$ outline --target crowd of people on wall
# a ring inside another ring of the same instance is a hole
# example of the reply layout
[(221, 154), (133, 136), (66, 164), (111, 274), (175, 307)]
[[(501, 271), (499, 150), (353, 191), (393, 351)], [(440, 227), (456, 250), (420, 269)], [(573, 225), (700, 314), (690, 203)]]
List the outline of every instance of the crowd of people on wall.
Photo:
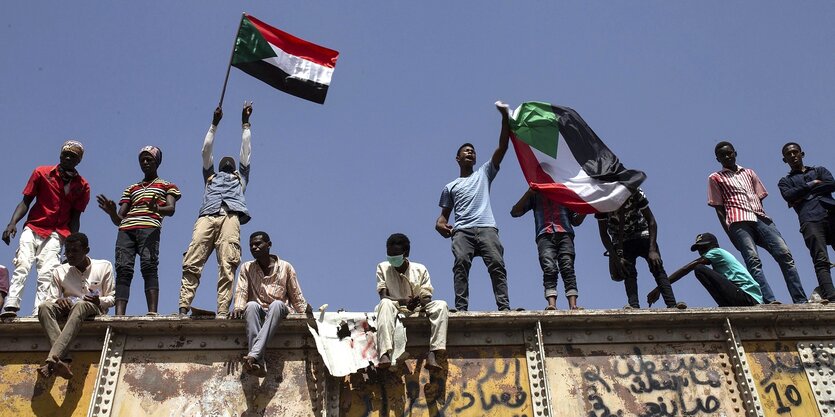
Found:
[[(49, 338), (51, 349), (39, 372), (45, 377), (72, 378), (70, 347), (84, 320), (107, 313), (115, 305), (115, 315), (125, 315), (138, 255), (149, 317), (158, 315), (160, 238), (163, 219), (174, 215), (181, 193), (177, 185), (159, 176), (164, 154), (158, 146), (143, 146), (137, 155), (143, 179), (127, 186), (117, 202), (99, 194), (95, 200), (118, 229), (115, 245), (115, 271), (109, 260), (89, 259), (89, 239), (80, 230), (80, 217), (90, 201), (91, 186), (76, 169), (84, 157), (84, 145), (71, 139), (61, 146), (58, 165), (35, 167), (1, 239), (8, 245), (18, 236), (18, 247), (11, 272), (0, 264), (0, 318), (7, 321), (18, 317), (25, 283), (33, 265), (37, 273), (34, 312)], [(624, 282), (628, 309), (640, 308), (636, 263), (638, 256), (645, 259), (657, 285), (647, 296), (648, 305), (662, 298), (669, 309), (686, 309), (688, 305), (676, 299), (672, 285), (691, 272), (720, 307), (745, 307), (778, 302), (763, 272), (757, 247), (762, 247), (778, 262), (793, 303), (805, 303), (810, 299), (801, 284), (790, 249), (761, 205), (768, 191), (754, 170), (738, 165), (734, 144), (722, 141), (713, 150), (721, 168), (708, 176), (707, 201), (736, 249), (742, 254), (742, 263), (719, 245), (715, 234), (699, 233), (690, 249), (700, 256), (671, 274), (665, 272), (657, 240), (657, 224), (646, 194), (639, 187), (616, 211), (595, 214), (601, 242), (606, 251), (612, 280)], [(249, 236), (249, 247), (253, 260), (241, 263), (241, 226), (250, 220), (245, 194), (250, 179), (252, 103), (246, 102), (241, 113), (242, 139), (239, 160), (225, 155), (214, 168), (213, 146), (215, 132), (224, 114), (218, 106), (202, 145), (203, 199), (183, 261), (178, 316), (208, 313), (192, 306), (204, 264), (215, 250), (218, 263), (217, 306), (216, 318), (244, 319), (249, 351), (242, 358), (244, 370), (256, 376), (266, 376), (265, 348), (288, 313), (312, 313), (292, 265), (271, 252), (272, 244), (268, 232), (258, 230)], [(469, 272), (474, 257), (481, 256), (488, 270), (498, 311), (510, 310), (504, 254), (491, 206), (490, 189), (510, 144), (509, 107), (497, 101), (501, 124), (498, 146), (487, 161), (477, 166), (475, 148), (470, 142), (460, 146), (455, 154), (460, 176), (444, 186), (439, 200), (440, 214), (434, 227), (441, 236), (452, 239), (454, 311), (469, 310)], [(386, 241), (386, 260), (377, 265), (376, 276), (380, 302), (376, 307), (379, 368), (391, 366), (395, 320), (399, 314), (424, 314), (430, 322), (431, 335), (426, 367), (439, 368), (445, 347), (449, 306), (435, 297), (427, 267), (411, 260), (409, 237), (395, 232)], [(835, 301), (828, 247), (835, 247), (835, 179), (825, 167), (805, 165), (802, 145), (789, 141), (780, 150), (790, 172), (777, 183), (782, 197), (798, 216), (802, 234), (813, 261), (818, 284), (818, 303)], [(533, 210), (536, 244), (543, 276), (545, 310), (557, 310), (557, 277), (561, 275), (569, 310), (580, 309), (574, 266), (574, 231), (586, 218), (531, 188), (512, 206), (511, 215), (518, 218)], [(16, 224), (28, 216), (19, 235)]]

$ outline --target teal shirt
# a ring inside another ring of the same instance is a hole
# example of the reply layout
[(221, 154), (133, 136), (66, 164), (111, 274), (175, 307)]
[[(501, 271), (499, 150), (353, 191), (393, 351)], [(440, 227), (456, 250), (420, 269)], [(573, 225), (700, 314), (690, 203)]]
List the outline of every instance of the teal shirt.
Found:
[(732, 254), (725, 250), (720, 248), (713, 248), (705, 253), (703, 257), (708, 260), (715, 271), (722, 274), (730, 281), (753, 298), (762, 305), (763, 301), (761, 290), (759, 286), (747, 270)]

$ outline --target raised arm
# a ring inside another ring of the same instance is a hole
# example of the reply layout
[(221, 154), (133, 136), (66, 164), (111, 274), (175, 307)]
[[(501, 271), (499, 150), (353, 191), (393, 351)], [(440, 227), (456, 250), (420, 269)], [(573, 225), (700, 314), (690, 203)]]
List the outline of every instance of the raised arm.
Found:
[(510, 132), (509, 120), (510, 114), (508, 105), (498, 100), (495, 104), (502, 117), (502, 125), (499, 138), (499, 143), (491, 159), (493, 166), (498, 169), (508, 149)]
[(534, 197), (536, 192), (529, 188), (521, 197), (517, 203), (513, 206), (510, 213), (512, 217), (519, 217), (523, 216), (526, 212), (530, 210), (530, 200)]
[(223, 117), (223, 113), (221, 108), (217, 107), (213, 114), (212, 124), (209, 129), (204, 139), (202, 150), (202, 156), (204, 181), (208, 180), (208, 177), (214, 173), (213, 154), (213, 146), (214, 136), (218, 125)]
[(15, 237), (16, 233), (16, 225), (28, 211), (32, 201), (34, 200), (34, 196), (28, 196), (24, 195), (23, 199), (16, 207), (13, 213), (10, 221), (2, 235), (2, 240), (9, 246), (11, 239)]
[(240, 161), (240, 165), (248, 166), (250, 165), (251, 149), (251, 136), (249, 119), (252, 113), (252, 102), (245, 102), (242, 111), (242, 127), (243, 131), (242, 136), (242, 142), (239, 161)]

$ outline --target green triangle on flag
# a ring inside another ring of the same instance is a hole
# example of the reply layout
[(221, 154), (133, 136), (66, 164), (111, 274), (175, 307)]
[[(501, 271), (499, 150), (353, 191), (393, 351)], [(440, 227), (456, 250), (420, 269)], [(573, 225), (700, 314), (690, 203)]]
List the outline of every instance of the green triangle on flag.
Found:
[(559, 135), (559, 129), (558, 125), (559, 117), (553, 112), (552, 105), (548, 103), (538, 102), (525, 102), (514, 112), (514, 116), (509, 120), (511, 129), (516, 137), (528, 145), (553, 158), (557, 157), (557, 146)]
[(243, 16), (235, 43), (232, 65), (244, 63), (260, 61), (266, 58), (277, 57), (276, 53), (260, 32), (252, 23), (247, 16)]

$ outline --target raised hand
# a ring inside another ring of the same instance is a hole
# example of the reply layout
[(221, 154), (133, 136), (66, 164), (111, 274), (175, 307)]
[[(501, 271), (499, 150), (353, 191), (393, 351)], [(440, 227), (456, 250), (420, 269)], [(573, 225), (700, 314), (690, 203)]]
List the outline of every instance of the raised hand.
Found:
[(218, 106), (215, 110), (213, 114), (212, 125), (217, 126), (221, 120), (223, 116), (222, 108)]
[(249, 123), (249, 117), (251, 116), (253, 108), (252, 109), (253, 102), (251, 101), (245, 101), (244, 104), (242, 111), (242, 124), (243, 124)]

